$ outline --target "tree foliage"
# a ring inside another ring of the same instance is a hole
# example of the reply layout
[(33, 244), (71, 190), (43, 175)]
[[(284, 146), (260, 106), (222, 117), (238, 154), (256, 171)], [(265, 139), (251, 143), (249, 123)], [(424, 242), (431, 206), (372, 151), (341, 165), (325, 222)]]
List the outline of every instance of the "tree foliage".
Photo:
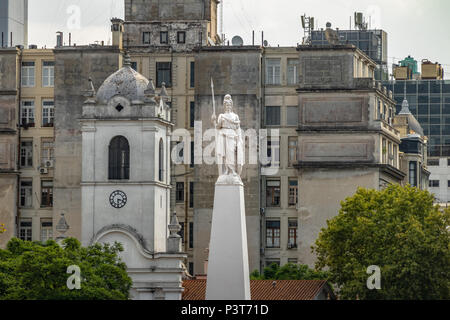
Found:
[[(117, 254), (124, 250), (118, 242), (113, 245), (103, 244), (95, 244), (86, 248), (81, 246), (80, 242), (73, 238), (65, 239), (61, 246), (51, 240), (44, 244), (39, 242), (28, 242), (14, 238), (9, 241), (5, 250), (0, 250), (0, 300), (99, 300), (112, 299), (116, 300), (127, 299), (132, 282), (126, 271), (126, 266), (120, 259)], [(67, 272), (67, 268), (72, 265), (77, 265), (81, 271), (81, 288), (70, 290), (67, 285), (67, 280), (72, 274)]]
[[(429, 193), (409, 186), (405, 187), (393, 185), (382, 191), (359, 189), (355, 195), (342, 202), (340, 214), (327, 222), (327, 228), (322, 230), (313, 249), (318, 257), (316, 268), (320, 269), (325, 268), (330, 271), (330, 281), (339, 287), (341, 299), (385, 299), (389, 300), (404, 299), (450, 299), (450, 256), (449, 252), (450, 236), (448, 228), (450, 220), (449, 210), (442, 210), (433, 204), (434, 197)], [(369, 290), (367, 286), (368, 277), (367, 268), (372, 265), (378, 266), (381, 271), (381, 290)]]
[(306, 265), (300, 265), (289, 263), (281, 267), (274, 263), (264, 269), (262, 275), (255, 269), (251, 274), (251, 279), (254, 280), (326, 280), (328, 277), (328, 273), (323, 271), (316, 271), (310, 268)]

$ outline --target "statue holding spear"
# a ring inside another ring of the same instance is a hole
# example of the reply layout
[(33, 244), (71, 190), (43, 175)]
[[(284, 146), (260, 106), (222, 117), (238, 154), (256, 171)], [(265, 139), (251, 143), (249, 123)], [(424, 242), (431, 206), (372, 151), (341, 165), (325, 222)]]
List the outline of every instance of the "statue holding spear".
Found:
[(225, 95), (223, 104), (225, 113), (220, 114), (218, 118), (216, 116), (214, 90), (214, 85), (211, 77), (211, 84), (213, 104), (213, 114), (211, 119), (216, 131), (216, 157), (219, 169), (219, 177), (225, 175), (230, 175), (240, 177), (244, 161), (244, 147), (240, 125), (239, 116), (233, 112), (233, 101), (231, 95)]

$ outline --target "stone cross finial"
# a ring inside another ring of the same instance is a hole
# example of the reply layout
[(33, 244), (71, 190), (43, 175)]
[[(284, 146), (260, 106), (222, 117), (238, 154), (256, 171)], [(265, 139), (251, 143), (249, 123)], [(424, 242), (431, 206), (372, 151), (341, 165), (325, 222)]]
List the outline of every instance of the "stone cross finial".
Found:
[(181, 229), (181, 227), (178, 221), (176, 214), (176, 211), (172, 216), (170, 224), (168, 226), (170, 233), (168, 240), (168, 252), (172, 252), (173, 253), (182, 251), (181, 244), (181, 237), (178, 233)]
[(70, 227), (67, 223), (67, 222), (64, 216), (64, 213), (61, 213), (61, 217), (57, 225), (56, 226), (56, 230), (61, 234), (55, 239), (58, 241), (60, 241), (68, 237), (65, 234)]

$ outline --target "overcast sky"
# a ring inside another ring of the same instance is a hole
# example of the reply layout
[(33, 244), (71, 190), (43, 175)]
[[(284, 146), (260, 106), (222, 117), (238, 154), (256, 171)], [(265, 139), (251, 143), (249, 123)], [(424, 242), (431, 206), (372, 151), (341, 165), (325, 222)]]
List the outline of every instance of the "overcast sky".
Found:
[[(270, 46), (294, 46), (301, 41), (303, 34), (300, 19), (302, 13), (316, 18), (316, 28), (324, 28), (327, 21), (331, 22), (334, 28), (346, 29), (350, 28), (350, 17), (356, 11), (364, 12), (370, 19), (372, 28), (380, 28), (388, 32), (388, 48), (389, 64), (410, 55), (420, 61), (425, 58), (442, 63), (447, 71), (446, 78), (450, 78), (450, 24), (448, 16), (450, 12), (450, 1), (446, 0), (275, 0), (224, 0), (224, 31), (229, 40), (235, 35), (240, 35), (246, 44), (251, 44), (253, 29), (256, 33), (257, 44), (261, 43), (261, 31), (264, 30), (264, 35)], [(64, 31), (67, 44), (67, 33), (72, 32), (72, 43), (86, 44), (104, 40), (106, 45), (111, 42), (110, 17), (124, 18), (124, 0), (29, 0), (29, 44), (36, 44), (40, 46), (54, 47), (56, 40), (56, 31)]]

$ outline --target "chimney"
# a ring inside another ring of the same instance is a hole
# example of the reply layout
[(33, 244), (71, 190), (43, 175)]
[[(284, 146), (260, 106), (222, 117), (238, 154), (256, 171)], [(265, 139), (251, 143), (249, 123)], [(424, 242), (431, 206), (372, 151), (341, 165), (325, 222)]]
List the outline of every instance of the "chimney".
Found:
[(110, 20), (112, 24), (111, 26), (112, 36), (112, 45), (119, 48), (119, 49), (123, 49), (123, 33), (124, 29), (123, 25), (124, 21), (118, 18), (114, 18)]
[(63, 45), (63, 32), (58, 31), (57, 34), (57, 42), (56, 47), (62, 47)]

